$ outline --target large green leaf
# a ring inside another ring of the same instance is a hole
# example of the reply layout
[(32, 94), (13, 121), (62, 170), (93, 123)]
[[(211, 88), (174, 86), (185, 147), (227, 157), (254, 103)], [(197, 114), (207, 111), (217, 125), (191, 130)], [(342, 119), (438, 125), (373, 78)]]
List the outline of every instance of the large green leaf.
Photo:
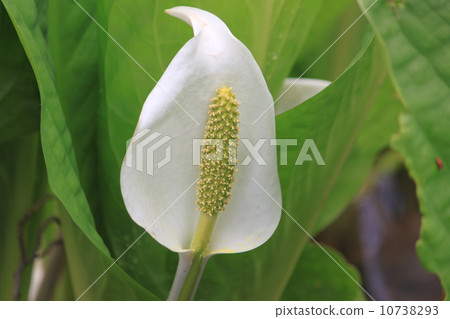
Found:
[(338, 215), (345, 207), (354, 194), (356, 194), (365, 180), (371, 169), (375, 159), (380, 151), (387, 147), (392, 134), (398, 130), (398, 116), (401, 109), (402, 105), (396, 94), (391, 80), (387, 77), (380, 86), (376, 97), (368, 113), (363, 125), (341, 170), (329, 197), (326, 201), (320, 214), (313, 232), (315, 234), (322, 230), (338, 217)]
[(51, 59), (47, 47), (46, 41), (40, 25), (40, 19), (46, 16), (46, 12), (39, 12), (39, 9), (46, 10), (44, 5), (37, 7), (32, 0), (13, 1), (2, 0), (13, 22), (33, 68), (40, 90), (42, 107), (41, 116), (41, 132), (42, 146), (48, 172), (50, 186), (60, 200), (64, 203), (75, 222), (82, 228), (90, 239), (103, 253), (109, 254), (101, 238), (96, 231), (90, 209), (80, 185), (78, 175), (78, 170), (72, 145), (71, 137), (66, 125), (66, 121), (62, 110), (60, 101), (55, 87), (53, 70), (51, 66)]
[[(421, 261), (429, 270), (438, 274), (446, 291), (450, 291), (450, 255), (447, 242), (450, 235), (450, 202), (448, 194), (448, 187), (450, 179), (450, 149), (449, 145), (450, 123), (450, 44), (450, 3), (445, 0), (435, 0), (419, 1), (415, 0), (391, 3), (380, 1), (367, 13), (368, 19), (375, 30), (386, 51), (393, 80), (406, 106), (400, 121), (400, 132), (393, 140), (393, 146), (403, 155), (409, 172), (417, 184), (417, 191), (423, 216), (420, 241), (416, 244)], [(361, 0), (359, 2), (363, 8), (368, 7), (373, 1)], [(439, 168), (435, 161), (441, 162), (443, 167)]]
[(350, 0), (341, 0), (339, 1), (323, 1), (320, 7), (317, 15), (305, 40), (304, 45), (290, 74), (293, 77), (298, 76), (307, 70), (305, 77), (333, 80), (339, 76), (360, 48), (361, 32), (364, 33), (364, 19), (363, 19), (351, 27), (342, 38), (335, 42), (355, 20), (361, 13), (356, 3)]
[(304, 301), (309, 300), (313, 301), (326, 300), (336, 301), (337, 300), (347, 301), (352, 300), (363, 300), (362, 292), (358, 286), (345, 272), (349, 274), (356, 280), (360, 281), (358, 272), (354, 267), (350, 266), (340, 254), (330, 248), (325, 248), (328, 253), (345, 269), (343, 270), (333, 262), (330, 262), (330, 257), (320, 248), (316, 245), (311, 244), (307, 244), (298, 263), (284, 292), (282, 298), (284, 300), (300, 300)]
[[(145, 99), (175, 54), (192, 35), (192, 30), (184, 23), (165, 14), (164, 9), (179, 5), (192, 5), (209, 11), (217, 15), (225, 21), (233, 33), (248, 46), (263, 70), (272, 92), (276, 92), (294, 62), (320, 3), (316, 1), (275, 1), (267, 0), (258, 2), (234, 0), (225, 2), (207, 1), (118, 1), (99, 2), (98, 7), (98, 21), (109, 33), (116, 43), (103, 32), (101, 38), (102, 57), (104, 56), (101, 80), (104, 84), (104, 102), (100, 112), (99, 136), (102, 203), (102, 210), (104, 225), (113, 254), (117, 256), (127, 249), (132, 242), (142, 234), (143, 230), (134, 224), (124, 208), (119, 187), (119, 171), (126, 147), (126, 140), (130, 138), (136, 125), (139, 114)], [(158, 294), (162, 298), (166, 298), (174, 274), (177, 256), (158, 244), (146, 234), (127, 253), (120, 262), (121, 266), (142, 284)], [(121, 49), (126, 49), (130, 56)]]
[[(236, 36), (248, 46), (262, 70), (270, 90), (275, 97), (278, 93), (284, 80), (288, 75), (291, 68), (304, 45), (306, 38), (311, 32), (311, 27), (316, 17), (320, 19), (318, 15), (320, 6), (327, 2), (322, 0), (272, 0), (268, 1), (244, 1), (250, 12), (244, 11), (240, 1), (233, 1), (234, 8), (228, 13), (229, 26)], [(211, 10), (220, 12), (221, 8), (216, 5)], [(236, 11), (240, 11), (240, 16), (236, 17)]]
[(59, 212), (64, 232), (63, 233), (68, 263), (71, 266), (69, 270), (75, 298), (79, 300), (156, 300), (155, 296), (131, 279), (121, 268), (116, 265), (112, 266), (112, 260), (100, 252), (85, 235), (80, 230), (75, 224), (61, 205), (57, 202), (54, 206), (54, 210)]
[[(277, 117), (277, 138), (298, 138), (300, 146), (306, 138), (313, 139), (326, 164), (320, 167), (315, 161), (303, 163), (300, 167), (293, 165), (299, 153), (299, 148), (288, 149), (288, 166), (280, 167), (280, 176), (283, 193), (283, 207), (304, 229), (312, 235), (328, 224), (343, 209), (362, 183), (378, 150), (386, 144), (391, 133), (395, 131), (395, 110), (384, 119), (386, 126), (382, 125), (376, 117), (368, 117), (375, 99), (386, 73), (379, 49), (373, 44), (363, 49), (360, 56), (350, 68), (331, 85), (319, 94), (298, 107), (282, 114)], [(309, 238), (303, 230), (285, 214), (270, 248), (270, 260), (266, 263), (268, 280), (262, 283), (260, 298), (267, 299), (278, 298), (287, 283), (304, 246)], [(371, 133), (371, 140), (364, 131), (373, 129), (375, 121), (378, 125)], [(386, 105), (377, 104), (377, 109), (383, 109)], [(270, 290), (271, 285), (278, 288)], [(283, 263), (274, 261), (283, 259)], [(375, 110), (374, 115), (380, 112)]]
[[(358, 271), (346, 262), (342, 256), (330, 248), (326, 247), (326, 251), (338, 262), (345, 272), (317, 245), (307, 243), (301, 257), (295, 265), (287, 284), (281, 288), (276, 284), (266, 289), (282, 290), (282, 296), (269, 295), (271, 291), (264, 294), (258, 291), (261, 287), (263, 282), (270, 276), (263, 264), (263, 256), (268, 251), (261, 247), (254, 251), (237, 255), (221, 255), (213, 257), (208, 263), (203, 276), (195, 300), (255, 300), (275, 298), (286, 300), (362, 300), (363, 296), (359, 286), (354, 281), (360, 282)], [(346, 272), (353, 276), (350, 278)]]
[[(38, 1), (39, 7), (31, 0), (12, 1), (8, 0), (2, 0), (13, 22), (33, 68), (40, 90), (42, 104), (41, 121), (41, 134), (42, 146), (48, 173), (49, 184), (52, 190), (62, 203), (77, 227), (83, 232), (71, 231), (68, 225), (65, 235), (74, 234), (73, 236), (86, 236), (90, 242), (97, 250), (91, 257), (88, 265), (83, 256), (83, 248), (76, 245), (67, 245), (69, 256), (73, 253), (78, 256), (80, 268), (73, 267), (72, 271), (92, 272), (94, 278), (103, 272), (105, 264), (111, 264), (111, 274), (117, 276), (116, 280), (122, 282), (124, 286), (129, 285), (129, 288), (138, 291), (143, 289), (123, 272), (118, 267), (109, 256), (109, 252), (102, 239), (96, 231), (88, 203), (80, 184), (77, 165), (70, 135), (55, 85), (55, 77), (51, 64), (51, 60), (45, 37), (40, 26), (47, 24), (39, 20), (47, 16), (45, 3)], [(101, 296), (90, 294), (91, 298), (101, 300)], [(147, 291), (145, 295), (148, 299), (155, 298)], [(77, 290), (78, 294), (84, 288), (80, 286)], [(88, 282), (80, 281), (86, 287)], [(94, 270), (92, 264), (96, 265)], [(130, 297), (124, 296), (127, 300)], [(66, 242), (71, 242), (72, 238)]]
[(2, 49), (0, 52), (0, 142), (12, 139), (17, 136), (23, 135), (39, 129), (39, 94), (36, 82), (30, 65), (12, 24), (2, 4), (0, 6), (0, 46)]
[[(96, 155), (97, 151), (96, 143), (97, 117), (99, 106), (98, 54), (97, 27), (87, 15), (72, 1), (50, 0), (48, 12), (48, 43), (55, 73), (55, 85), (61, 105), (71, 137), (79, 171), (79, 176), (82, 188), (88, 199), (91, 209), (95, 217), (100, 217), (96, 214), (98, 194), (96, 182), (98, 172)], [(85, 6), (88, 10), (97, 7), (93, 1), (78, 1), (81, 5)], [(96, 219), (97, 227), (102, 224)]]

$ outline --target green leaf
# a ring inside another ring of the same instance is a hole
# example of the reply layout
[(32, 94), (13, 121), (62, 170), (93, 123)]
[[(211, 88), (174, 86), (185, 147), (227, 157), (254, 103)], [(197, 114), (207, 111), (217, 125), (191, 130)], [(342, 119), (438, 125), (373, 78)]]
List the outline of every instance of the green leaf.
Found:
[(78, 170), (72, 145), (71, 137), (66, 125), (66, 121), (62, 110), (60, 101), (55, 87), (53, 70), (50, 64), (50, 58), (45, 39), (40, 26), (42, 16), (46, 17), (46, 13), (40, 15), (38, 10), (44, 6), (37, 7), (32, 0), (13, 1), (7, 0), (2, 0), (15, 26), (33, 68), (40, 90), (42, 107), (41, 116), (41, 132), (42, 146), (49, 177), (49, 183), (56, 196), (64, 203), (75, 222), (82, 228), (91, 241), (95, 244), (97, 248), (105, 254), (109, 254), (101, 238), (96, 231), (90, 209), (80, 185), (78, 177)]
[[(64, 115), (67, 120), (66, 124), (72, 138), (72, 143), (77, 161), (80, 182), (83, 190), (89, 201), (90, 207), (96, 218), (98, 194), (96, 182), (97, 178), (97, 146), (96, 142), (97, 118), (99, 106), (98, 48), (97, 39), (97, 27), (87, 15), (72, 1), (49, 0), (48, 13), (48, 43), (55, 75), (55, 85)], [(95, 8), (96, 4), (91, 1), (78, 1), (88, 9)], [(97, 219), (97, 225), (102, 223)]]
[[(450, 255), (447, 243), (450, 233), (450, 203), (448, 195), (448, 183), (450, 179), (450, 150), (448, 140), (450, 133), (449, 119), (450, 115), (450, 64), (450, 2), (443, 0), (409, 1), (390, 3), (380, 1), (367, 12), (367, 16), (387, 54), (391, 75), (398, 91), (406, 107), (400, 118), (400, 132), (392, 141), (392, 146), (403, 155), (409, 172), (417, 184), (417, 191), (423, 216), (420, 239), (417, 245), (418, 254), (425, 267), (438, 274), (446, 291), (450, 291), (450, 271), (447, 265), (450, 263)], [(368, 7), (373, 1), (359, 0), (360, 5), (364, 8)], [(435, 161), (442, 161), (443, 168), (439, 168)]]
[[(301, 147), (305, 138), (312, 139), (320, 152), (326, 165), (321, 167), (314, 161), (304, 163), (300, 166), (294, 165), (300, 148), (288, 148), (288, 166), (281, 166), (279, 170), (283, 194), (283, 207), (305, 230), (312, 235), (319, 230), (318, 226), (325, 226), (323, 220), (330, 220), (331, 215), (335, 215), (341, 211), (357, 190), (353, 185), (345, 185), (345, 189), (337, 188), (340, 178), (349, 178), (341, 174), (347, 164), (351, 168), (352, 150), (358, 141), (358, 137), (363, 127), (386, 73), (378, 47), (373, 45), (364, 47), (361, 55), (347, 71), (331, 85), (314, 97), (298, 107), (279, 115), (277, 119), (277, 138), (297, 138)], [(270, 249), (270, 259), (265, 266), (268, 280), (261, 283), (259, 298), (264, 299), (279, 298), (292, 273), (303, 248), (309, 238), (306, 233), (287, 216), (284, 215)], [(379, 148), (378, 140), (374, 139), (376, 145), (371, 145), (371, 152), (364, 158), (366, 170), (352, 176), (359, 179), (351, 183), (362, 183)], [(339, 205), (325, 212), (328, 200), (333, 199), (335, 190), (340, 192)], [(383, 126), (378, 131), (385, 130)]]
[[(338, 1), (322, 1), (321, 5), (304, 42), (304, 45), (290, 74), (293, 77), (297, 77), (310, 67), (320, 55), (321, 57), (305, 75), (305, 77), (333, 80), (342, 73), (345, 68), (360, 48), (361, 32), (364, 33), (364, 26), (359, 22), (353, 25), (351, 29), (347, 31), (347, 36), (342, 37), (336, 43), (334, 42), (354, 21), (361, 13), (357, 5), (352, 0), (342, 0)], [(335, 43), (327, 52), (323, 54), (332, 43)]]
[[(115, 278), (111, 280), (122, 283), (121, 290), (116, 290), (117, 296), (130, 290), (134, 290), (149, 299), (154, 299), (153, 295), (141, 288), (113, 263), (113, 259), (109, 257), (109, 252), (96, 230), (89, 206), (80, 184), (78, 167), (76, 161), (71, 138), (58, 94), (55, 85), (55, 75), (52, 68), (50, 55), (41, 26), (47, 25), (45, 19), (47, 15), (45, 3), (41, 2), (36, 6), (34, 1), (30, 0), (13, 1), (9, 0), (2, 0), (15, 26), (33, 68), (40, 90), (42, 103), (41, 124), (41, 133), (42, 147), (47, 168), (49, 184), (52, 190), (64, 206), (77, 227), (74, 231), (68, 226), (63, 230), (67, 244), (68, 255), (78, 256), (73, 260), (84, 261), (77, 263), (78, 267), (71, 267), (71, 271), (79, 273), (80, 278), (89, 278), (76, 283), (77, 277), (73, 277), (73, 286), (78, 294), (87, 288), (87, 283), (92, 283), (91, 279), (100, 275), (108, 264), (112, 267), (109, 274)], [(90, 259), (85, 259), (85, 248), (89, 250), (88, 243), (95, 247), (95, 253), (89, 253)], [(70, 244), (77, 241), (76, 236), (86, 236), (88, 241), (82, 242), (81, 246)], [(91, 292), (88, 296), (93, 299), (102, 299), (102, 297)], [(92, 273), (86, 277), (80, 277), (82, 273)], [(93, 271), (92, 264), (97, 265), (98, 270)], [(67, 215), (62, 214), (61, 218), (68, 220)], [(132, 294), (121, 298), (133, 298)], [(67, 221), (64, 225), (70, 225)], [(106, 289), (106, 293), (111, 293)]]
[[(359, 287), (321, 248), (316, 245), (308, 243), (304, 248), (301, 257), (295, 266), (290, 278), (279, 299), (284, 300), (362, 300), (363, 296)], [(222, 255), (214, 256), (208, 263), (203, 276), (195, 300), (261, 300), (257, 290), (261, 287), (255, 286), (268, 279), (262, 256), (265, 249), (256, 249), (256, 253), (252, 252), (235, 255)], [(325, 247), (326, 251), (356, 280), (360, 283), (360, 277), (358, 271), (346, 262), (342, 256), (331, 248)], [(279, 289), (275, 285), (270, 289)]]
[(70, 266), (70, 274), (75, 298), (81, 300), (95, 300), (99, 301), (106, 300), (158, 300), (155, 296), (132, 279), (117, 265), (113, 265), (113, 261), (99, 251), (85, 235), (78, 228), (61, 205), (56, 202), (54, 210), (59, 212), (63, 229), (63, 234), (68, 263)]
[(381, 85), (372, 106), (369, 111), (362, 127), (346, 161), (326, 202), (314, 228), (314, 233), (317, 233), (334, 221), (347, 205), (352, 196), (356, 194), (369, 174), (376, 157), (384, 148), (388, 147), (390, 138), (398, 129), (398, 118), (402, 105), (397, 95), (390, 79), (387, 76)]
[[(335, 301), (363, 300), (363, 296), (361, 291), (357, 284), (337, 265), (331, 261), (330, 257), (317, 245), (307, 244), (304, 248), (301, 258), (296, 266), (289, 283), (284, 291), (282, 298), (283, 300), (322, 301), (328, 300)], [(330, 248), (325, 248), (327, 252), (338, 262), (351, 277), (360, 282), (359, 274), (355, 267), (349, 265), (339, 253)]]
[(39, 130), (39, 113), (40, 109), (38, 88), (30, 65), (12, 24), (2, 4), (0, 6), (0, 47), (3, 48), (0, 52), (0, 143), (18, 136), (22, 135)]
[[(269, 0), (263, 4), (259, 1), (244, 1), (250, 12), (247, 12), (242, 6), (241, 1), (233, 1), (233, 11), (222, 15), (228, 18), (229, 26), (232, 31), (251, 51), (262, 70), (269, 88), (273, 95), (277, 95), (285, 78), (287, 77), (309, 34), (311, 34), (313, 22), (316, 17), (320, 18), (318, 14), (320, 6), (327, 2), (322, 0), (286, 0), (282, 1), (276, 0)], [(221, 11), (219, 7), (215, 6), (213, 11)], [(235, 15), (240, 12), (239, 16)]]

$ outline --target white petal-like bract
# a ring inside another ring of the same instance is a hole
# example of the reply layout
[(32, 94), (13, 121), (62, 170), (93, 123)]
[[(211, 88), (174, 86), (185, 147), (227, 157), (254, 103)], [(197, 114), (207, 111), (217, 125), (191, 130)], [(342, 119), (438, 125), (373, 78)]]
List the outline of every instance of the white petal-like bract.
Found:
[(238, 163), (230, 199), (224, 211), (220, 213), (210, 240), (208, 254), (241, 252), (255, 248), (265, 242), (275, 231), (281, 215), (281, 194), (277, 170), (276, 148), (269, 141), (275, 138), (275, 118), (272, 98), (259, 67), (248, 49), (233, 36), (225, 24), (213, 14), (191, 7), (177, 7), (166, 11), (171, 15), (183, 20), (193, 27), (194, 35), (178, 52), (145, 102), (121, 169), (121, 189), (126, 207), (132, 219), (146, 230), (161, 244), (176, 252), (189, 250), (199, 215), (196, 203), (196, 188), (200, 170), (198, 166), (199, 150), (195, 141), (203, 138), (211, 98), (216, 95), (216, 89), (226, 86), (231, 88), (240, 102)]
[(276, 115), (280, 114), (289, 110), (295, 107), (314, 96), (327, 87), (331, 82), (324, 80), (319, 79), (301, 78), (287, 78), (284, 82), (282, 87), (280, 96), (277, 100), (275, 104), (275, 109)]

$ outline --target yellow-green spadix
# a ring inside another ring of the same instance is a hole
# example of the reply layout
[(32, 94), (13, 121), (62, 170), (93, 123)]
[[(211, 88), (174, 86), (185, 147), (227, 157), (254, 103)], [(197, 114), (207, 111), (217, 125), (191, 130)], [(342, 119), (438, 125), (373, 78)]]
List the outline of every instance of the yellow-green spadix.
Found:
[[(203, 214), (215, 217), (214, 226), (203, 248), (202, 257), (205, 261), (213, 254), (244, 252), (258, 247), (270, 238), (277, 226), (281, 215), (281, 194), (277, 170), (276, 148), (269, 141), (275, 138), (275, 126), (273, 100), (260, 70), (250, 51), (232, 34), (224, 22), (211, 13), (191, 7), (176, 7), (165, 11), (193, 26), (194, 36), (178, 52), (145, 102), (134, 133), (135, 139), (130, 143), (121, 171), (121, 189), (126, 207), (132, 219), (161, 244), (173, 251), (180, 253), (180, 266), (175, 281), (182, 282), (195, 254), (194, 235), (200, 226), (199, 218)], [(223, 163), (206, 173), (205, 151), (199, 152), (198, 142), (208, 138), (208, 131), (229, 135), (212, 134), (212, 140), (223, 139), (228, 168)], [(263, 161), (256, 160), (248, 149), (248, 145), (255, 145), (259, 141), (264, 141), (257, 151)], [(171, 295), (175, 299), (181, 287), (175, 282)], [(227, 175), (222, 180), (214, 173)], [(229, 155), (237, 157), (228, 163)], [(144, 154), (146, 159), (133, 158)], [(152, 169), (145, 169), (145, 165), (153, 165)], [(218, 108), (210, 107), (218, 103)], [(135, 164), (141, 160), (141, 166)]]

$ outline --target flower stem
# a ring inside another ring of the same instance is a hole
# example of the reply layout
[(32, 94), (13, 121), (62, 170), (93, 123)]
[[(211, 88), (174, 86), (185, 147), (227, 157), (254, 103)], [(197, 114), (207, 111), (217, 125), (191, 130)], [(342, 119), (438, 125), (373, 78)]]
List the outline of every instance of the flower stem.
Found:
[(202, 274), (204, 266), (207, 260), (208, 251), (207, 251), (211, 235), (217, 218), (217, 213), (211, 216), (205, 213), (201, 212), (195, 233), (191, 243), (191, 249), (193, 253), (192, 262), (188, 273), (181, 288), (178, 298), (178, 300), (191, 300), (193, 299)]

